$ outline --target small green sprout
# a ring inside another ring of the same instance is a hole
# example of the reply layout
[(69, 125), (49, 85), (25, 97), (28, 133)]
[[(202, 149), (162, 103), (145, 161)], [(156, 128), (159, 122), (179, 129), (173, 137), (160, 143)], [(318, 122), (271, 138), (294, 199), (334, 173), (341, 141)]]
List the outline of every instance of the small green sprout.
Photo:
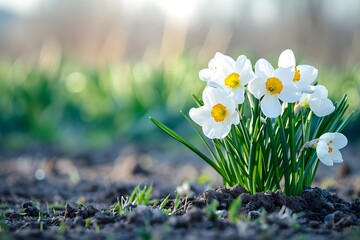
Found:
[(84, 206), (86, 204), (86, 200), (85, 197), (82, 196), (78, 198), (76, 202), (76, 204)]
[(229, 221), (232, 223), (236, 223), (239, 219), (241, 217), (239, 217), (241, 206), (241, 199), (242, 198), (238, 197), (232, 202), (229, 208), (228, 215)]
[(41, 232), (43, 232), (44, 228), (44, 222), (40, 222), (40, 226), (39, 227)]
[(174, 215), (176, 211), (177, 211), (180, 206), (182, 201), (181, 200), (178, 194), (176, 193), (175, 197), (173, 210), (171, 211), (170, 215)]
[(8, 227), (5, 223), (5, 216), (2, 214), (0, 214), (0, 232), (5, 232), (5, 233), (9, 232), (9, 228)]
[(90, 227), (91, 223), (90, 217), (89, 219), (88, 217), (85, 221), (85, 226), (86, 228)]
[(95, 228), (95, 232), (98, 233), (101, 231), (101, 230), (98, 224), (96, 223), (94, 223)]
[(60, 224), (59, 229), (59, 233), (60, 235), (64, 235), (66, 231), (67, 227), (65, 220), (64, 222), (63, 220)]
[(212, 203), (207, 205), (205, 209), (205, 214), (206, 212), (207, 217), (209, 220), (213, 220), (217, 219), (219, 214), (218, 215), (217, 207), (219, 206), (219, 202), (215, 200)]
[(159, 207), (160, 211), (161, 209), (162, 211), (167, 204), (171, 195), (169, 195), (171, 194), (167, 195), (163, 201), (161, 203)]
[(128, 200), (128, 202), (133, 204), (140, 205), (147, 205), (149, 204), (149, 200), (153, 189), (152, 184), (147, 190), (147, 186), (144, 186), (141, 190), (138, 184), (132, 192)]

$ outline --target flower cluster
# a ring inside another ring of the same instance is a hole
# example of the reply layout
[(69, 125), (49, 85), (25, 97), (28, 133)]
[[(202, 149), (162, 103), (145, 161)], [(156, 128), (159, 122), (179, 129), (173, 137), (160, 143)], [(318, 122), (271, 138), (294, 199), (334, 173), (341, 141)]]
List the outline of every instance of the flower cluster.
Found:
[[(288, 195), (298, 195), (306, 185), (310, 187), (316, 173), (319, 161), (329, 166), (343, 161), (340, 149), (346, 146), (348, 140), (340, 132), (350, 120), (351, 114), (344, 119), (344, 115), (348, 106), (346, 96), (334, 104), (328, 97), (328, 91), (324, 86), (317, 84), (318, 69), (310, 65), (297, 65), (293, 52), (288, 48), (280, 54), (276, 69), (266, 59), (259, 59), (253, 68), (251, 62), (246, 56), (242, 55), (235, 60), (228, 56), (218, 53), (210, 61), (207, 68), (200, 71), (199, 76), (201, 80), (207, 83), (202, 95), (202, 99), (194, 97), (198, 107), (190, 109), (189, 115), (198, 134), (211, 155), (212, 159), (178, 134), (155, 119), (151, 119), (156, 125), (169, 135), (187, 147), (205, 161), (221, 175), (225, 184), (232, 186), (239, 183), (252, 194), (261, 191), (281, 189)], [(201, 126), (203, 134), (198, 129), (194, 123)], [(202, 135), (212, 140), (213, 146)]]
[[(214, 58), (210, 60), (208, 68), (200, 71), (199, 76), (201, 80), (207, 82), (208, 86), (204, 91), (203, 96), (205, 106), (196, 109), (192, 108), (190, 111), (190, 116), (195, 122), (203, 127), (204, 133), (210, 139), (219, 138), (224, 138), (229, 132), (232, 124), (237, 124), (237, 118), (234, 114), (237, 108), (236, 104), (242, 104), (244, 101), (244, 95), (246, 89), (261, 102), (261, 110), (266, 117), (275, 118), (279, 116), (282, 111), (282, 107), (281, 103), (291, 103), (298, 102), (297, 110), (300, 107), (309, 107), (317, 116), (322, 117), (331, 114), (335, 108), (328, 96), (326, 88), (321, 85), (313, 86), (319, 71), (311, 65), (296, 65), (295, 57), (291, 49), (287, 49), (281, 53), (278, 62), (278, 68), (275, 69), (266, 59), (259, 59), (255, 65), (255, 73), (252, 69), (250, 60), (244, 55), (239, 56), (236, 62), (230, 57), (217, 52)], [(220, 103), (227, 102), (228, 109)], [(229, 108), (231, 105), (236, 107)]]
[[(271, 118), (275, 118), (281, 115), (282, 110), (286, 103), (293, 103), (297, 102), (296, 111), (302, 108), (310, 108), (316, 116), (321, 117), (327, 116), (333, 112), (335, 108), (332, 102), (328, 97), (328, 90), (322, 85), (313, 85), (318, 75), (318, 70), (314, 67), (310, 65), (296, 65), (294, 53), (289, 48), (280, 54), (278, 61), (278, 68), (275, 69), (266, 59), (259, 59), (255, 65), (255, 72), (253, 71), (250, 60), (244, 55), (239, 56), (235, 62), (231, 57), (218, 53), (210, 61), (207, 68), (200, 71), (199, 76), (201, 80), (207, 82), (207, 86), (203, 93), (204, 106), (197, 108), (192, 108), (189, 113), (193, 121), (202, 127), (205, 135), (211, 139), (221, 139), (226, 137), (231, 129), (231, 125), (239, 124), (238, 104), (243, 104), (245, 97), (245, 91), (247, 91), (260, 101), (260, 108), (265, 117)], [(321, 150), (317, 150), (319, 158), (325, 165), (332, 165), (333, 162), (342, 162), (342, 157), (338, 150), (331, 154), (326, 154)], [(318, 149), (323, 149), (322, 139), (328, 138), (321, 136)], [(339, 136), (346, 139), (341, 133), (335, 133)], [(331, 158), (334, 154), (337, 153), (335, 157)]]

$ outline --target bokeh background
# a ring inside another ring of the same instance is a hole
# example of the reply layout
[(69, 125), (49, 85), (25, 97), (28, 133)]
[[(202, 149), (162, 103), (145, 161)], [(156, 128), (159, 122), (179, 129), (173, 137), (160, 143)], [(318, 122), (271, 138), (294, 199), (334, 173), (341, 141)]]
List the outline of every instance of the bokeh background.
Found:
[[(253, 62), (262, 57), (268, 59), (276, 66), (279, 54), (285, 49), (290, 48), (295, 52), (298, 63), (311, 64), (319, 69), (318, 81), (329, 88), (330, 97), (334, 102), (346, 93), (349, 98), (349, 112), (358, 110), (360, 103), (360, 0), (339, 1), (335, 0), (302, 1), (246, 0), (101, 0), (0, 0), (0, 148), (3, 153), (14, 153), (39, 149), (69, 153), (118, 149), (129, 145), (164, 149), (168, 152), (184, 150), (166, 136), (149, 121), (148, 117), (152, 116), (181, 132), (191, 140), (194, 136), (191, 126), (184, 120), (179, 111), (187, 112), (193, 104), (191, 94), (201, 94), (204, 85), (198, 78), (198, 71), (206, 66), (211, 57), (218, 51), (236, 58), (240, 54), (246, 54)], [(354, 149), (359, 145), (359, 117), (355, 115), (354, 120), (345, 131)]]

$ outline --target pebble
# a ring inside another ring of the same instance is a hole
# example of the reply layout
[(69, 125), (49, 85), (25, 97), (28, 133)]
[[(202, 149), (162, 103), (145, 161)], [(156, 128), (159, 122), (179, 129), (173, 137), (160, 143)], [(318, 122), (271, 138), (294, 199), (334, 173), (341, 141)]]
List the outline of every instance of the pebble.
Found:
[(252, 220), (254, 220), (260, 217), (260, 212), (258, 211), (252, 210), (254, 211), (250, 211), (248, 214), (248, 217)]
[(78, 208), (78, 212), (77, 215), (79, 215), (84, 219), (92, 217), (99, 211), (91, 205), (88, 206), (81, 206)]
[(128, 223), (131, 223), (143, 225), (147, 223), (147, 222), (152, 223), (161, 223), (165, 222), (167, 218), (164, 212), (158, 209), (155, 209), (151, 207), (140, 205), (139, 205), (130, 213), (128, 215)]
[(40, 212), (38, 208), (34, 206), (32, 202), (30, 201), (26, 202), (23, 205), (24, 210), (27, 215), (34, 217), (38, 217)]
[(115, 216), (109, 212), (97, 212), (94, 217), (95, 217), (96, 223), (101, 224), (114, 223), (115, 221)]

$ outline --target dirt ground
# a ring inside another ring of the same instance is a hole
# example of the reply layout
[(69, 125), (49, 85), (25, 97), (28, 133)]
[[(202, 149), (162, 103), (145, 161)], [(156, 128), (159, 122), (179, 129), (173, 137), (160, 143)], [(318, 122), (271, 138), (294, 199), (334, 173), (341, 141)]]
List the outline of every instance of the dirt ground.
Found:
[[(345, 163), (334, 168), (326, 168), (321, 166), (313, 188), (305, 189), (299, 197), (287, 197), (280, 191), (249, 195), (240, 185), (229, 189), (221, 187), (221, 181), (216, 173), (194, 156), (180, 149), (176, 152), (169, 152), (162, 149), (129, 146), (120, 148), (116, 146), (109, 150), (100, 152), (96, 151), (73, 155), (65, 155), (55, 149), (46, 147), (30, 149), (19, 154), (3, 152), (0, 158), (0, 239), (205, 239), (325, 239), (332, 238), (357, 239), (360, 234), (360, 178), (357, 159), (359, 152), (355, 147), (344, 152)], [(154, 187), (148, 205), (125, 204), (123, 212), (115, 211), (114, 207), (119, 199), (126, 199), (137, 185)], [(232, 202), (240, 196), (242, 205), (237, 210), (235, 220), (229, 208)], [(175, 190), (187, 180), (189, 188), (183, 186), (184, 194), (176, 199)], [(169, 199), (163, 207), (159, 206), (170, 193)]]

